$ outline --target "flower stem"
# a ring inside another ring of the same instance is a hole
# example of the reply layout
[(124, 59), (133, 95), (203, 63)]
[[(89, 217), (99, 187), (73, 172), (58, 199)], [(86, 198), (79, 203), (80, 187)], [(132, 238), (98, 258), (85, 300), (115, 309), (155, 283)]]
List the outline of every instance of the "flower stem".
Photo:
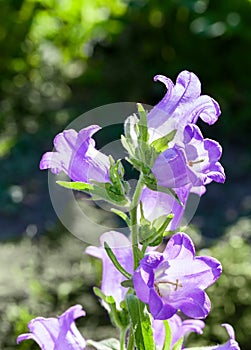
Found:
[(138, 206), (141, 194), (144, 184), (143, 177), (141, 173), (132, 199), (131, 205), (130, 216), (130, 226), (132, 237), (132, 244), (134, 263), (134, 268), (135, 270), (138, 266), (138, 256), (137, 252), (138, 246), (138, 234), (137, 213), (137, 206)]
[(130, 329), (128, 341), (127, 350), (134, 350), (134, 338), (132, 326)]
[(125, 344), (126, 330), (128, 329), (124, 328), (121, 328), (120, 339), (120, 350), (125, 350)]

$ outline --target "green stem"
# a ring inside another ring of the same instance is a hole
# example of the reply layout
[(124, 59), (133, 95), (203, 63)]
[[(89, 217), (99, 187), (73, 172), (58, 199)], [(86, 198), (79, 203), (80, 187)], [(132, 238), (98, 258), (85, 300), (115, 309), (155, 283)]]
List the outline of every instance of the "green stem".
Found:
[(141, 194), (144, 184), (142, 175), (140, 175), (134, 194), (133, 198), (132, 198), (130, 214), (130, 225), (132, 236), (132, 244), (134, 263), (134, 268), (135, 270), (138, 266), (138, 256), (137, 252), (138, 246), (138, 234), (137, 213), (137, 206), (138, 206)]
[(125, 341), (126, 331), (127, 329), (125, 328), (121, 328), (120, 339), (120, 350), (125, 350)]
[(128, 342), (127, 349), (128, 350), (134, 350), (134, 338), (132, 326), (130, 329)]

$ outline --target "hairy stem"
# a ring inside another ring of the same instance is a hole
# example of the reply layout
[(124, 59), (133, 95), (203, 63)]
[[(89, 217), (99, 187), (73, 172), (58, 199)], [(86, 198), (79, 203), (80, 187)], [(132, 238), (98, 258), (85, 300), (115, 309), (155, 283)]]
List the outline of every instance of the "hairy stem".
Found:
[(141, 194), (144, 184), (142, 175), (140, 175), (134, 194), (133, 198), (132, 198), (130, 214), (130, 226), (132, 237), (132, 244), (134, 263), (134, 268), (135, 270), (138, 266), (138, 257), (137, 253), (138, 245), (138, 232), (137, 213), (137, 209), (139, 202)]

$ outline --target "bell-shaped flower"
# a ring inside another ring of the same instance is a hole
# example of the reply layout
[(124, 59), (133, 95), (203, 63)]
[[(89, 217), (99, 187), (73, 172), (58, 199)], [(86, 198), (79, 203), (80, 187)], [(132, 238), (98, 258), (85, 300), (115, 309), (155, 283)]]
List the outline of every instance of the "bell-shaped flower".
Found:
[(227, 332), (229, 336), (229, 339), (225, 344), (213, 346), (213, 347), (206, 348), (206, 350), (240, 350), (240, 348), (236, 340), (235, 339), (235, 334), (234, 330), (232, 326), (228, 324), (222, 324), (226, 329)]
[(156, 75), (154, 78), (155, 81), (159, 81), (165, 84), (167, 92), (163, 99), (149, 112), (147, 119), (149, 128), (157, 134), (151, 138), (155, 139), (166, 134), (175, 129), (180, 129), (189, 123), (195, 124), (199, 117), (205, 122), (211, 125), (216, 122), (220, 114), (220, 109), (218, 103), (212, 98), (206, 95), (201, 95), (201, 84), (198, 78), (194, 73), (186, 71), (182, 71), (178, 76), (175, 84), (168, 78), (162, 75)]
[[(180, 204), (171, 194), (155, 191), (153, 191), (146, 187), (143, 189), (140, 200), (141, 200), (144, 217), (151, 222), (162, 216), (166, 216), (170, 214), (174, 215), (171, 221), (165, 230), (172, 231), (176, 229), (180, 226), (181, 220), (184, 213), (185, 208), (189, 193), (189, 191), (185, 186), (180, 188), (176, 189), (176, 193), (180, 201)], [(138, 210), (138, 211), (140, 215), (140, 210)]]
[[(125, 280), (125, 278), (115, 267), (106, 252), (104, 246), (104, 242), (106, 242), (112, 250), (117, 259), (120, 264), (127, 272), (132, 273), (133, 271), (133, 259), (132, 254), (131, 243), (128, 238), (124, 235), (118, 232), (114, 231), (104, 233), (100, 238), (101, 247), (89, 246), (84, 252), (102, 260), (102, 278), (101, 289), (103, 293), (107, 296), (112, 296), (115, 300), (117, 309), (120, 310), (120, 302), (123, 301), (127, 292), (127, 289), (121, 285), (121, 282)], [(109, 307), (106, 303), (102, 302), (103, 306), (109, 311)]]
[(57, 174), (62, 171), (68, 175), (73, 181), (79, 181), (89, 183), (91, 179), (100, 182), (109, 182), (109, 168), (110, 166), (109, 157), (95, 149), (95, 141), (91, 136), (101, 128), (97, 125), (92, 125), (77, 132), (72, 129), (66, 130), (60, 133), (55, 137), (54, 142), (55, 152), (46, 152), (43, 156), (40, 162), (40, 169), (51, 169), (52, 173)]
[(196, 318), (204, 318), (208, 315), (211, 305), (208, 297), (204, 290), (218, 279), (222, 270), (221, 265), (218, 260), (208, 256), (195, 256), (195, 249), (192, 240), (184, 233), (177, 233), (170, 238), (163, 253), (152, 251), (146, 254), (135, 271), (133, 277), (134, 288), (139, 299), (143, 302), (148, 304), (151, 313), (154, 319), (165, 320), (171, 317), (179, 310), (189, 317)]
[(235, 339), (235, 335), (234, 330), (232, 326), (228, 324), (223, 324), (221, 325), (225, 327), (230, 339), (225, 343), (221, 345), (210, 346), (191, 348), (187, 348), (183, 350), (240, 350), (239, 344), (238, 343)]
[(209, 139), (204, 139), (200, 130), (195, 124), (188, 124), (184, 130), (182, 141), (176, 144), (173, 148), (169, 148), (158, 156), (153, 166), (152, 171), (156, 178), (159, 186), (174, 188), (178, 188), (187, 185), (191, 185), (191, 191), (201, 196), (205, 191), (205, 185), (206, 185), (213, 181), (223, 183), (225, 180), (225, 174), (223, 168), (219, 162), (222, 152), (222, 148), (216, 141)]
[[(189, 333), (194, 332), (201, 334), (203, 333), (203, 328), (205, 327), (205, 323), (200, 320), (189, 319), (183, 320), (176, 314), (171, 317), (168, 321), (170, 328), (172, 337), (171, 340), (171, 350), (177, 341), (182, 338), (189, 335)], [(164, 325), (163, 320), (152, 320), (152, 323), (154, 338), (157, 350), (162, 350), (165, 342), (166, 334), (166, 330)]]
[(30, 333), (20, 335), (17, 339), (17, 344), (24, 340), (32, 339), (39, 345), (42, 350), (81, 350), (85, 349), (86, 345), (86, 341), (82, 336), (76, 326), (74, 320), (80, 317), (85, 316), (85, 311), (83, 310), (81, 305), (75, 305), (67, 310), (60, 316), (57, 318), (48, 318), (38, 317), (34, 319), (29, 322), (28, 326)]

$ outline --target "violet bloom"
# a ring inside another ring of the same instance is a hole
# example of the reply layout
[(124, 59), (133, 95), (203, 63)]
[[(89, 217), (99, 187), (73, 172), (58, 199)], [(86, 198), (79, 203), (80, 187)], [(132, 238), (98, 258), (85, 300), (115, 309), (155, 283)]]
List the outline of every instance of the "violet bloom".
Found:
[(95, 141), (90, 137), (96, 132), (101, 129), (98, 125), (92, 125), (77, 132), (72, 129), (66, 130), (56, 136), (54, 142), (55, 152), (48, 152), (44, 154), (40, 162), (40, 169), (51, 169), (52, 173), (57, 174), (62, 171), (66, 173), (73, 181), (90, 182), (91, 179), (100, 182), (109, 182), (109, 170), (110, 164), (108, 156), (105, 155), (95, 149)]
[(225, 327), (230, 339), (229, 340), (228, 342), (222, 345), (215, 347), (214, 347), (210, 350), (240, 350), (240, 348), (236, 340), (235, 339), (235, 334), (234, 330), (232, 326), (228, 324), (223, 324), (221, 325)]
[(222, 148), (216, 141), (208, 139), (204, 139), (200, 130), (195, 124), (188, 124), (184, 130), (182, 142), (177, 143), (173, 148), (169, 148), (158, 156), (155, 162), (152, 170), (158, 182), (159, 186), (174, 188), (178, 188), (190, 184), (192, 192), (202, 195), (205, 191), (205, 185), (206, 185), (213, 181), (223, 183), (225, 180), (225, 174), (223, 168), (219, 162), (222, 152)]
[(212, 98), (206, 95), (201, 95), (201, 84), (198, 78), (194, 73), (186, 71), (182, 71), (178, 76), (175, 84), (168, 78), (162, 75), (156, 75), (154, 78), (155, 81), (161, 81), (167, 88), (167, 92), (163, 99), (152, 109), (148, 115), (148, 127), (157, 134), (151, 138), (155, 139), (164, 135), (175, 129), (179, 129), (189, 123), (196, 123), (199, 117), (205, 122), (211, 125), (216, 122), (220, 114), (220, 109), (218, 103)]
[(194, 318), (205, 318), (208, 314), (210, 310), (210, 301), (204, 290), (218, 279), (222, 270), (221, 265), (218, 260), (208, 256), (203, 256), (195, 257), (195, 249), (192, 240), (184, 233), (178, 233), (170, 238), (163, 253), (152, 251), (147, 254), (140, 262), (139, 266), (135, 271), (133, 277), (134, 288), (139, 299), (143, 302), (148, 304), (153, 318), (161, 320), (168, 319), (174, 315), (179, 308), (186, 316)]
[[(120, 302), (124, 300), (127, 290), (125, 287), (121, 286), (121, 282), (126, 279), (115, 267), (108, 256), (104, 248), (104, 242), (106, 242), (112, 250), (120, 264), (127, 272), (132, 273), (133, 271), (133, 259), (132, 254), (131, 243), (127, 237), (120, 233), (115, 231), (105, 232), (100, 238), (101, 247), (89, 246), (84, 252), (102, 260), (103, 271), (102, 272), (102, 278), (101, 289), (103, 293), (107, 296), (112, 296), (115, 300), (117, 309), (120, 310)], [(109, 306), (102, 302), (102, 303), (107, 310), (109, 310)]]
[[(171, 350), (177, 341), (181, 338), (188, 335), (191, 332), (195, 332), (199, 334), (203, 334), (203, 328), (205, 327), (205, 323), (200, 320), (188, 319), (183, 321), (176, 313), (168, 321), (171, 331), (172, 336), (171, 345)], [(165, 332), (165, 328), (163, 320), (153, 320), (152, 323), (154, 338), (157, 350), (162, 350), (165, 342), (166, 333)]]
[(235, 336), (234, 331), (232, 326), (228, 324), (222, 324), (226, 329), (228, 334), (230, 338), (229, 341), (221, 345), (209, 346), (210, 347), (189, 348), (183, 349), (186, 350), (198, 350), (196, 349), (205, 350), (240, 350), (240, 349), (239, 345), (235, 339)]
[(17, 339), (17, 344), (24, 340), (32, 339), (39, 345), (42, 350), (83, 350), (86, 346), (86, 342), (78, 330), (75, 324), (74, 320), (80, 317), (85, 316), (85, 311), (83, 310), (81, 305), (75, 305), (67, 310), (60, 316), (57, 318), (48, 318), (38, 317), (34, 319), (29, 322), (28, 327), (31, 333), (24, 334), (20, 335)]
[(144, 217), (151, 222), (159, 217), (168, 215), (172, 213), (174, 216), (166, 230), (170, 230), (171, 231), (177, 229), (180, 225), (182, 217), (184, 213), (185, 207), (189, 194), (189, 190), (185, 186), (176, 190), (176, 194), (178, 195), (180, 201), (183, 205), (179, 204), (177, 200), (172, 196), (166, 193), (151, 190), (147, 187), (143, 189), (140, 200), (141, 200), (143, 209)]

